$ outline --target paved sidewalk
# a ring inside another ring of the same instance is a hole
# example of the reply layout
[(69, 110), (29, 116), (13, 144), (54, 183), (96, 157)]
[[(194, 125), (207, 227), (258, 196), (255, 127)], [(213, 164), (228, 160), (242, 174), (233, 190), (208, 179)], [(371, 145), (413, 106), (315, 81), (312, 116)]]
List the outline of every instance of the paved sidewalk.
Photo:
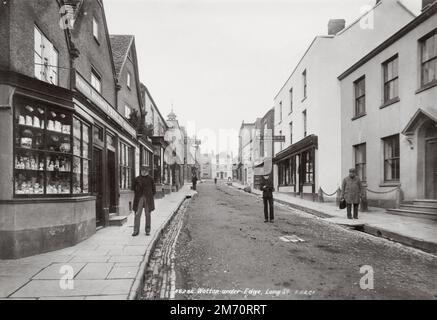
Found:
[[(309, 201), (288, 194), (275, 192), (274, 199), (278, 202), (320, 217), (329, 222), (341, 225), (360, 228), (360, 230), (373, 235), (382, 237), (407, 245), (432, 253), (437, 254), (437, 221), (389, 214), (383, 208), (370, 207), (367, 213), (359, 212), (359, 220), (350, 220), (346, 218), (346, 211), (339, 209), (336, 205), (335, 200), (323, 203)], [(233, 181), (233, 186), (242, 190), (245, 186)], [(254, 189), (252, 193), (259, 196), (261, 195), (261, 191)]]
[[(142, 289), (144, 274), (149, 256), (161, 233), (187, 196), (192, 196), (196, 193), (186, 184), (179, 192), (168, 195), (164, 198), (156, 200), (156, 209), (152, 214), (152, 223), (151, 236), (147, 237), (144, 232), (145, 221), (144, 214), (142, 218), (140, 235), (136, 237), (131, 236), (133, 229), (133, 213), (128, 217), (128, 221), (123, 227), (110, 227), (102, 229), (90, 238), (72, 247), (48, 253), (17, 260), (0, 260), (0, 299), (19, 299), (80, 300), (84, 299), (99, 300), (104, 299), (119, 300), (134, 299)], [(60, 285), (68, 282), (61, 278), (66, 274), (60, 272), (63, 266), (71, 267), (74, 274), (74, 289), (62, 289)]]

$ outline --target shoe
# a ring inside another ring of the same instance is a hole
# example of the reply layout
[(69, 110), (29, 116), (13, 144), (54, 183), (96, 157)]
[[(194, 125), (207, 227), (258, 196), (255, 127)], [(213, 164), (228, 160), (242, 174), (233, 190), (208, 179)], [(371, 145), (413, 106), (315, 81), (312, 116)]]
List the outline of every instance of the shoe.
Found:
[(132, 235), (132, 237), (135, 237), (139, 235), (139, 232), (134, 232)]
[(146, 236), (150, 236), (150, 230), (148, 233), (146, 230)]
[(270, 223), (274, 223), (274, 220), (270, 220)]
[(268, 223), (270, 221), (266, 220), (265, 219), (264, 223)]
[(358, 217), (354, 217), (354, 219), (358, 220)]
[(346, 218), (352, 220), (352, 217), (348, 217)]

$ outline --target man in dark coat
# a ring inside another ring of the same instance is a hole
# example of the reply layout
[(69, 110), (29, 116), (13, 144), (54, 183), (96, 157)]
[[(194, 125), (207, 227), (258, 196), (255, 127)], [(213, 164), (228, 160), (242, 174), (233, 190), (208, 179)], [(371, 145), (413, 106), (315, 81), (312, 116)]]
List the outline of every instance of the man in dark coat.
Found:
[(360, 201), (362, 197), (363, 187), (360, 178), (356, 174), (356, 169), (349, 169), (349, 175), (343, 180), (342, 187), (342, 200), (345, 200), (347, 205), (347, 218), (352, 220), (352, 205), (353, 207), (353, 218), (358, 220), (358, 209)]
[(192, 189), (195, 190), (197, 189), (197, 182), (198, 180), (197, 175), (193, 175), (192, 180)]
[(274, 222), (274, 213), (273, 192), (273, 185), (272, 181), (268, 175), (262, 177), (262, 182), (261, 180), (260, 188), (263, 192), (264, 213), (265, 219), (265, 223), (269, 222), (272, 223)]
[(146, 219), (146, 225), (145, 227), (146, 235), (150, 235), (151, 225), (151, 212), (155, 210), (154, 197), (156, 193), (156, 189), (155, 184), (153, 178), (149, 174), (149, 168), (146, 166), (142, 166), (140, 172), (140, 176), (136, 177), (134, 182), (135, 198), (134, 196), (133, 211), (135, 212), (134, 227), (134, 231), (132, 236), (137, 236), (139, 233), (141, 217), (144, 208)]

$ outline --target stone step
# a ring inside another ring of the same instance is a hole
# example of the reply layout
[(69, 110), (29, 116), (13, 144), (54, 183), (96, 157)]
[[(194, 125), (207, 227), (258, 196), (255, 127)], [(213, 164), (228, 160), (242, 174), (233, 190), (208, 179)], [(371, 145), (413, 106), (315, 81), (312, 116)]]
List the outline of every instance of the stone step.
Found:
[(404, 210), (413, 211), (424, 212), (437, 214), (437, 207), (428, 206), (411, 204), (403, 204), (399, 207)]
[(413, 202), (414, 205), (423, 206), (427, 206), (437, 208), (437, 200), (429, 199), (415, 199)]
[(431, 220), (436, 220), (437, 222), (437, 213), (432, 213), (421, 211), (414, 210), (396, 209), (387, 209), (386, 212), (390, 214), (405, 216), (416, 218), (419, 218)]
[(119, 216), (115, 214), (110, 214), (109, 219), (109, 226), (123, 226), (127, 221), (127, 216)]

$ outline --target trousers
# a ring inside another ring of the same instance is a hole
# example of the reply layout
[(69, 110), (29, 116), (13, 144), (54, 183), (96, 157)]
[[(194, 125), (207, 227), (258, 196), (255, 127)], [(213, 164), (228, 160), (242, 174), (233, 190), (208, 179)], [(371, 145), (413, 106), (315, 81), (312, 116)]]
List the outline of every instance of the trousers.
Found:
[(135, 212), (134, 227), (134, 233), (138, 233), (140, 228), (141, 219), (143, 208), (145, 212), (146, 222), (145, 229), (146, 233), (149, 233), (151, 229), (151, 213), (148, 207), (147, 208), (147, 203), (145, 197), (141, 197), (139, 200), (138, 207), (137, 211)]
[(358, 212), (359, 204), (353, 204), (347, 203), (347, 216), (350, 220), (352, 217), (352, 205), (353, 207), (353, 215), (354, 219), (358, 219)]
[(264, 212), (265, 220), (274, 220), (274, 210), (273, 197), (265, 197), (263, 198), (264, 208)]

